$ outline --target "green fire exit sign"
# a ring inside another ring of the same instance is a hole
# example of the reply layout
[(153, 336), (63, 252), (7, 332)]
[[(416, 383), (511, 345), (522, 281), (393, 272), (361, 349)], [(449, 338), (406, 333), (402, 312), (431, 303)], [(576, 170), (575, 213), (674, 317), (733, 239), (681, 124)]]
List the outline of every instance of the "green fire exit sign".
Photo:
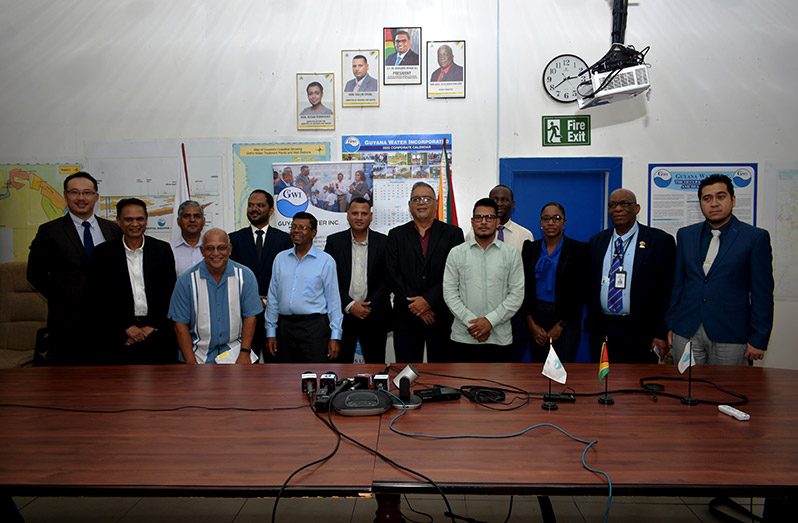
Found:
[(543, 146), (571, 146), (590, 145), (591, 141), (590, 134), (590, 115), (582, 115), (578, 116), (542, 116)]

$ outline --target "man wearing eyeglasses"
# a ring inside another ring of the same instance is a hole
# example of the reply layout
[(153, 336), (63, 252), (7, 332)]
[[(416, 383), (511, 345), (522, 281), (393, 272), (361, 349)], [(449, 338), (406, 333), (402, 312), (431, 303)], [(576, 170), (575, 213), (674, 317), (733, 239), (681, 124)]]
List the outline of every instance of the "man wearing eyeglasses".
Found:
[(518, 250), (496, 238), (498, 219), (498, 207), (495, 201), (489, 198), (483, 198), (475, 203), (471, 220), (474, 238), (451, 249), (447, 258), (443, 280), (443, 297), (454, 317), (451, 333), (453, 360), (473, 362), (509, 362), (514, 360), (512, 349), (513, 337), (511, 319), (521, 306), (524, 294), (524, 276), (521, 256)]
[(606, 339), (611, 361), (622, 363), (655, 363), (667, 349), (667, 332), (665, 317), (669, 303), (675, 264), (675, 242), (673, 237), (661, 230), (640, 224), (637, 220), (640, 207), (633, 192), (626, 189), (617, 189), (611, 193), (607, 209), (614, 227), (596, 234), (589, 242), (589, 268), (587, 329), (593, 358), (598, 359), (602, 343)]
[(257, 315), (263, 310), (254, 273), (247, 267), (229, 259), (232, 248), (227, 232), (214, 227), (203, 234), (201, 245), (204, 260), (179, 277), (172, 294), (168, 317), (175, 322), (175, 331), (182, 361), (188, 364), (250, 364), (257, 360), (257, 356), (251, 351)]
[(408, 31), (401, 29), (396, 31), (394, 39), (395, 51), (386, 57), (385, 62), (385, 66), (400, 66), (419, 65), (419, 57), (417, 53), (412, 50), (411, 38)]
[(386, 261), (390, 289), (394, 294), (394, 345), (397, 362), (422, 362), (426, 342), (427, 360), (432, 362), (449, 361), (451, 356), (449, 352), (451, 329), (453, 318), (443, 298), (443, 275), (447, 258), (451, 249), (464, 241), (462, 229), (437, 220), (437, 199), (431, 186), (423, 182), (417, 182), (412, 187), (409, 208), (412, 220), (389, 231)]
[(60, 364), (79, 364), (93, 361), (92, 342), (84, 335), (75, 335), (77, 329), (85, 332), (90, 304), (89, 277), (94, 247), (106, 241), (122, 236), (119, 227), (111, 221), (95, 216), (94, 211), (99, 198), (97, 180), (89, 174), (81, 171), (66, 177), (63, 186), (68, 213), (61, 217), (41, 225), (30, 247), (27, 269), (27, 280), (48, 299), (48, 336), (46, 353), (38, 355), (47, 363)]
[(331, 256), (313, 245), (317, 230), (317, 220), (311, 213), (299, 212), (294, 215), (290, 229), (290, 235), (294, 248), (279, 253), (275, 259), (268, 294), (265, 319), (267, 348), (271, 355), (284, 363), (324, 363), (335, 359), (339, 356), (343, 316), (335, 262)]

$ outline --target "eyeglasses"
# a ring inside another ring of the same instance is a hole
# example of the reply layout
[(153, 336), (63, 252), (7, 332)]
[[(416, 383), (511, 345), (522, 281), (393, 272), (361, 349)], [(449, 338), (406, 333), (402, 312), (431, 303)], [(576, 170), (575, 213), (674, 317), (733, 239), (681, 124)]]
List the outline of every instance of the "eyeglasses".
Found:
[(415, 204), (425, 203), (429, 203), (436, 199), (432, 196), (414, 196), (410, 198), (410, 203)]
[(541, 216), (541, 218), (540, 219), (542, 223), (548, 223), (552, 222), (557, 223), (564, 221), (564, 220), (563, 216), (559, 215), (556, 215), (552, 216)]
[(217, 251), (223, 254), (227, 252), (230, 247), (229, 244), (218, 245), (220, 246), (208, 245), (202, 245), (202, 251), (211, 253)]
[(488, 221), (492, 221), (497, 219), (499, 217), (495, 214), (479, 215), (480, 214), (476, 215), (472, 215), (472, 221), (477, 222)]
[(82, 197), (88, 198), (99, 194), (95, 191), (91, 191), (87, 190), (83, 191), (73, 189), (68, 191), (67, 189), (66, 194), (73, 198)]
[(617, 207), (624, 207), (624, 208), (632, 206), (636, 204), (636, 202), (632, 201), (622, 201), (612, 202), (612, 201), (608, 203), (608, 209), (611, 210)]
[(301, 224), (292, 223), (289, 227), (291, 231), (299, 231), (303, 232), (307, 231), (311, 229), (311, 227), (307, 225)]

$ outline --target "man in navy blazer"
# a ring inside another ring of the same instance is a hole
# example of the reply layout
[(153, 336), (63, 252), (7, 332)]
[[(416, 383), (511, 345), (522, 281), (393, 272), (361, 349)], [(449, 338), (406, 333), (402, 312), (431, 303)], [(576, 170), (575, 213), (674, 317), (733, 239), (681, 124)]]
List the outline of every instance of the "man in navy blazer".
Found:
[(401, 66), (419, 65), (419, 55), (413, 51), (409, 32), (401, 29), (396, 31), (394, 38), (395, 52), (387, 56), (385, 60), (385, 66), (403, 65)]
[[(667, 320), (674, 352), (674, 360), (678, 363), (688, 339), (692, 340), (691, 347), (696, 364), (740, 364), (764, 357), (773, 325), (774, 285), (770, 237), (767, 231), (742, 222), (732, 214), (736, 201), (733, 182), (726, 175), (714, 174), (702, 180), (698, 190), (699, 202), (705, 221), (679, 229), (677, 236), (678, 243), (674, 283)], [(718, 238), (719, 246), (713, 248), (714, 236)]]
[[(589, 278), (587, 304), (588, 308), (587, 327), (591, 351), (595, 360), (599, 357), (601, 346), (606, 337), (611, 361), (622, 363), (656, 363), (658, 359), (654, 347), (663, 355), (667, 350), (667, 330), (665, 321), (673, 278), (675, 243), (673, 237), (662, 230), (646, 226), (637, 222), (640, 207), (633, 192), (626, 189), (617, 189), (611, 193), (608, 206), (613, 227), (599, 233), (590, 239), (588, 248)], [(620, 262), (619, 270), (612, 271), (615, 260)]]
[(154, 364), (177, 363), (178, 350), (174, 335), (174, 325), (167, 315), (176, 279), (173, 254), (169, 243), (145, 235), (148, 216), (146, 204), (138, 198), (124, 198), (117, 203), (117, 222), (123, 233), (122, 237), (107, 241), (97, 247), (94, 253), (92, 277), (94, 316), (101, 320), (97, 330), (102, 333), (102, 342), (98, 347), (96, 363), (137, 364)]
[(454, 247), (464, 242), (463, 231), (458, 227), (436, 220), (437, 200), (431, 186), (423, 182), (413, 184), (409, 205), (412, 220), (389, 231), (386, 262), (390, 288), (394, 295), (394, 345), (397, 362), (421, 362), (426, 342), (428, 362), (450, 361), (449, 342), (453, 317), (443, 298), (443, 276), (449, 251)]
[(341, 363), (352, 363), (358, 339), (366, 363), (385, 363), (385, 347), (391, 319), (390, 293), (387, 289), (385, 259), (387, 236), (371, 229), (372, 214), (370, 201), (361, 197), (353, 198), (347, 211), (349, 229), (328, 236), (324, 251), (332, 256), (336, 263), (342, 310), (344, 314), (341, 350), (338, 359)]
[[(266, 299), (271, 279), (273, 262), (279, 252), (293, 247), (290, 236), (285, 232), (269, 226), (269, 220), (274, 211), (274, 200), (271, 194), (261, 189), (256, 189), (248, 196), (247, 215), (250, 225), (234, 232), (229, 235), (232, 251), (229, 258), (244, 265), (253, 271), (258, 281), (259, 294), (265, 306)], [(257, 354), (261, 354), (265, 346), (265, 326), (264, 313), (262, 312), (256, 316), (256, 326), (252, 349)], [(264, 357), (269, 353), (265, 352)]]
[[(47, 362), (57, 364), (71, 364), (90, 363), (94, 358), (86, 334), (96, 326), (90, 315), (90, 300), (89, 277), (93, 247), (121, 235), (119, 228), (114, 222), (95, 216), (94, 210), (99, 198), (97, 180), (87, 173), (81, 171), (67, 177), (64, 181), (64, 195), (69, 211), (66, 215), (41, 225), (30, 247), (27, 269), (27, 279), (37, 291), (43, 294), (48, 300), (48, 341)], [(84, 244), (91, 237), (90, 245)]]

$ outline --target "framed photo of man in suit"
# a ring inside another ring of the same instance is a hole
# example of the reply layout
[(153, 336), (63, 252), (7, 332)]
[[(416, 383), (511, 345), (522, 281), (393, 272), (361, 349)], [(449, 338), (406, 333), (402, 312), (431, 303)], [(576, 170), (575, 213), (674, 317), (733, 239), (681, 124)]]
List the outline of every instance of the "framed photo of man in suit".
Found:
[(342, 107), (378, 107), (380, 102), (380, 82), (379, 78), (380, 70), (379, 63), (380, 57), (379, 50), (341, 50), (341, 57)]
[(387, 27), (383, 29), (384, 57), (383, 81), (385, 85), (417, 85), (422, 83), (421, 74), (421, 27)]
[(427, 41), (427, 98), (465, 98), (466, 58), (466, 43), (463, 39), (453, 41)]
[(312, 130), (316, 129), (335, 130), (335, 112), (334, 73), (296, 73), (297, 102), (297, 130)]

